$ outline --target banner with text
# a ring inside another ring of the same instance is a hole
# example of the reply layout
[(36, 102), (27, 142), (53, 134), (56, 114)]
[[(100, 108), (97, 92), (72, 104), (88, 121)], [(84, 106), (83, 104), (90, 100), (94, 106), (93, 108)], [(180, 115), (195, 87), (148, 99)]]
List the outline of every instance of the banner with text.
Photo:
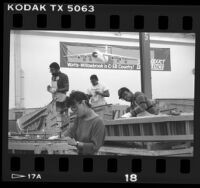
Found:
[[(101, 69), (105, 69), (128, 70), (140, 70), (140, 62), (136, 59), (140, 59), (140, 52), (138, 47), (132, 47), (134, 48), (129, 47), (115, 46), (100, 46), (88, 44), (75, 44), (64, 42), (60, 42), (60, 66), (70, 68), (78, 68)], [(151, 65), (152, 71), (171, 71), (170, 52), (170, 48), (150, 48), (151, 61)], [(97, 50), (100, 53), (96, 56), (94, 55)]]

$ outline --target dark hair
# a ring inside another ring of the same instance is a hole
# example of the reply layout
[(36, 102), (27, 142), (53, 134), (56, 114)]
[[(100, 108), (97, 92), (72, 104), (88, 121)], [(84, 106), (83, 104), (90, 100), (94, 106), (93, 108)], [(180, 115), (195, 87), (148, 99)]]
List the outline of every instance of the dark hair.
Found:
[(60, 68), (59, 64), (55, 62), (51, 63), (49, 67), (52, 68), (59, 70)]
[(98, 80), (98, 79), (97, 75), (91, 75), (90, 78), (90, 80)]
[(75, 102), (81, 103), (84, 99), (85, 100), (85, 104), (86, 103), (88, 107), (91, 107), (91, 104), (89, 103), (89, 99), (87, 95), (88, 94), (83, 93), (85, 92), (77, 91), (73, 91), (71, 92), (69, 97), (67, 97), (66, 101), (67, 107), (71, 107), (71, 106), (75, 105)]
[(123, 87), (119, 89), (118, 92), (119, 99), (121, 99), (124, 92), (126, 91), (130, 92), (131, 91), (127, 88), (125, 87)]

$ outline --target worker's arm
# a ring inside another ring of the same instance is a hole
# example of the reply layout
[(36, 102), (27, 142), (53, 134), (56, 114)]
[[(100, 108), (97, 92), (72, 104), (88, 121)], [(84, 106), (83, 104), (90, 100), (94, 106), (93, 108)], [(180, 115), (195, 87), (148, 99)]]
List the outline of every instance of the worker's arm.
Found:
[(77, 119), (75, 119), (73, 124), (69, 125), (66, 131), (62, 134), (62, 138), (68, 137), (73, 138), (75, 138), (75, 135), (77, 127)]
[(90, 99), (92, 97), (92, 93), (90, 89), (86, 89), (88, 90), (86, 91), (88, 99)]
[(66, 87), (64, 88), (55, 90), (58, 92), (67, 92), (68, 91), (68, 87)]
[(96, 94), (100, 95), (104, 97), (109, 97), (110, 95), (109, 90), (106, 90), (102, 92), (96, 91)]
[(138, 114), (145, 111), (148, 107), (147, 106), (146, 102), (146, 98), (144, 94), (142, 93), (138, 93), (138, 94), (135, 100), (136, 100), (136, 104), (137, 104), (134, 108), (130, 110), (130, 112), (132, 115), (133, 116), (137, 116), (137, 114)]
[(51, 86), (49, 84), (47, 87), (47, 91), (51, 93)]

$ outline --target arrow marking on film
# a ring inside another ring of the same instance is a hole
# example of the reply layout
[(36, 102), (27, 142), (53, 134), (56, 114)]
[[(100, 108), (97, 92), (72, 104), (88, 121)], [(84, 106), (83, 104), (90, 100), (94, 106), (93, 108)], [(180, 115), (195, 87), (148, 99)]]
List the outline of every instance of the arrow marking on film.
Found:
[(11, 179), (23, 178), (27, 176), (24, 175), (18, 174), (11, 174)]

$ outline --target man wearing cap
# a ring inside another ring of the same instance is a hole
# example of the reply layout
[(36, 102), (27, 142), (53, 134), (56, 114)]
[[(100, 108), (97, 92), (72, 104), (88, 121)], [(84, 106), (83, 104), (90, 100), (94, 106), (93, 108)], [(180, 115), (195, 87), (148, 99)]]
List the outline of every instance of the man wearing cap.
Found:
[(60, 66), (55, 62), (54, 62), (50, 64), (49, 68), (52, 75), (51, 82), (51, 87), (49, 84), (47, 87), (47, 91), (51, 93), (52, 93), (52, 97), (55, 102), (56, 100), (56, 111), (60, 113), (64, 105), (64, 102), (66, 98), (66, 94), (69, 89), (69, 85), (68, 76), (60, 71)]
[(119, 99), (122, 99), (126, 101), (131, 103), (129, 110), (133, 118), (134, 117), (139, 116), (142, 114), (144, 115), (149, 114), (147, 115), (152, 114), (157, 115), (159, 112), (159, 110), (157, 106), (156, 105), (155, 101), (147, 98), (144, 93), (140, 92), (138, 92), (132, 93), (128, 88), (124, 87), (123, 87), (119, 89), (118, 92)]

